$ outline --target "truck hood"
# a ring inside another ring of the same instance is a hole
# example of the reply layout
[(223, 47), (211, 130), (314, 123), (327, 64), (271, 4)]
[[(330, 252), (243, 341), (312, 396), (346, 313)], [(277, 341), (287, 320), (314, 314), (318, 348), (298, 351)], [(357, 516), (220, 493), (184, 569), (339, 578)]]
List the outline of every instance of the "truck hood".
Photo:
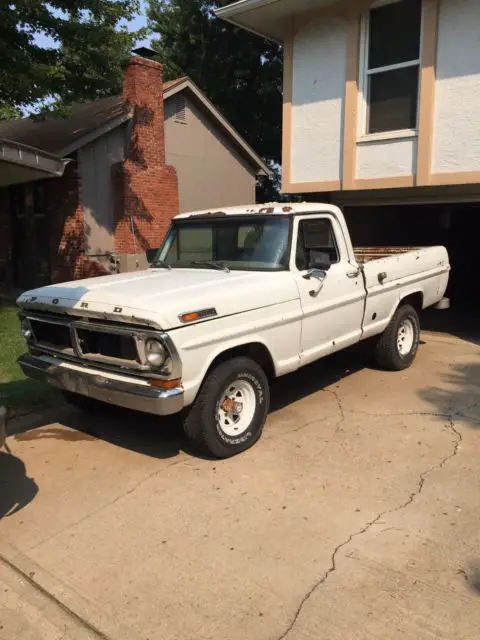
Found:
[(204, 309), (216, 309), (216, 317), (236, 314), (297, 299), (299, 295), (295, 282), (288, 271), (278, 272), (232, 272), (198, 269), (149, 269), (145, 271), (93, 278), (44, 287), (26, 292), (20, 296), (17, 302), (22, 308), (34, 310), (45, 310), (87, 317), (94, 317), (159, 327), (164, 330), (172, 329), (181, 325), (179, 315)]

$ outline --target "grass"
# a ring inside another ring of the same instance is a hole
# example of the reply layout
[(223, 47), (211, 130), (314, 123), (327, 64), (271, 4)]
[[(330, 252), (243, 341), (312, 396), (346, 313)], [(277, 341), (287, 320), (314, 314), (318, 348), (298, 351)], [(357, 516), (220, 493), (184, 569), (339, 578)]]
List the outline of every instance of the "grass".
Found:
[(48, 385), (25, 377), (16, 362), (17, 358), (26, 351), (25, 341), (21, 333), (15, 305), (0, 300), (0, 406), (5, 405), (10, 415), (22, 415), (51, 404), (58, 398), (58, 392)]

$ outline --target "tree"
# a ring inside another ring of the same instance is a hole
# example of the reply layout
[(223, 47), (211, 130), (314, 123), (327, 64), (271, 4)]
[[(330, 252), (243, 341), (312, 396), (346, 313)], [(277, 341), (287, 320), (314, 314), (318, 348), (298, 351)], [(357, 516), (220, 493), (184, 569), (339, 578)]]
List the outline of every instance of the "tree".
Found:
[[(0, 6), (0, 114), (15, 113), (16, 109), (35, 105), (42, 109), (46, 102), (65, 105), (111, 95), (120, 91), (122, 79), (122, 67), (140, 33), (128, 33), (125, 22), (131, 20), (139, 10), (139, 0), (4, 0)], [(48, 44), (43, 46), (37, 40), (41, 35)]]
[[(166, 80), (189, 75), (256, 151), (262, 155), (272, 168), (277, 168), (281, 160), (282, 65), (283, 52), (281, 46), (236, 28), (216, 18), (213, 12), (215, 8), (228, 3), (217, 0), (149, 0), (148, 14), (148, 26), (159, 38), (152, 41), (152, 48), (158, 51), (158, 60), (163, 63)], [(278, 176), (277, 180), (260, 185), (260, 197), (269, 198), (277, 192)]]

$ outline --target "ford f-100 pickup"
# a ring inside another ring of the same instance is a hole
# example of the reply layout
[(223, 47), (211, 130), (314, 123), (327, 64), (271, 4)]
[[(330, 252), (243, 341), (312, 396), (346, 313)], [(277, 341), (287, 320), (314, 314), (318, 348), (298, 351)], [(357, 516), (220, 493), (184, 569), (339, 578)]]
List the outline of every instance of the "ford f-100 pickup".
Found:
[(47, 380), (61, 389), (72, 403), (83, 406), (97, 400), (162, 416), (180, 412), (187, 435), (216, 457), (227, 457), (247, 449), (259, 439), (268, 414), (271, 380), (357, 342), (369, 339), (380, 367), (399, 371), (411, 365), (418, 350), (420, 330), (418, 311), (444, 302), (450, 267), (445, 247), (411, 248), (353, 248), (343, 214), (335, 205), (295, 203), (228, 208), (224, 210), (194, 212), (176, 216), (149, 270), (57, 284), (26, 292), (18, 300), (23, 331), (29, 351), (18, 360), (26, 376)]

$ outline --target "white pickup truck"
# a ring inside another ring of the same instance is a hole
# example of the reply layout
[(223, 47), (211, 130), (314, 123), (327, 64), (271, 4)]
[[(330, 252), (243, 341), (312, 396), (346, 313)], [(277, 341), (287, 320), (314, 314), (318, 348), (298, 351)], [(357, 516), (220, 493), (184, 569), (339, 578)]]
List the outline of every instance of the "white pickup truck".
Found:
[(336, 206), (304, 203), (239, 207), (183, 214), (175, 218), (160, 250), (148, 270), (49, 286), (24, 293), (18, 300), (23, 332), (30, 351), (18, 360), (26, 376), (47, 380), (61, 389), (72, 403), (81, 406), (97, 400), (162, 416), (181, 412), (186, 433), (212, 455), (223, 458), (245, 450), (259, 439), (269, 410), (269, 381), (362, 340), (370, 339), (380, 367), (398, 371), (412, 364), (417, 351), (420, 332), (418, 310), (443, 303), (451, 265), (444, 247), (353, 250), (344, 216)]

